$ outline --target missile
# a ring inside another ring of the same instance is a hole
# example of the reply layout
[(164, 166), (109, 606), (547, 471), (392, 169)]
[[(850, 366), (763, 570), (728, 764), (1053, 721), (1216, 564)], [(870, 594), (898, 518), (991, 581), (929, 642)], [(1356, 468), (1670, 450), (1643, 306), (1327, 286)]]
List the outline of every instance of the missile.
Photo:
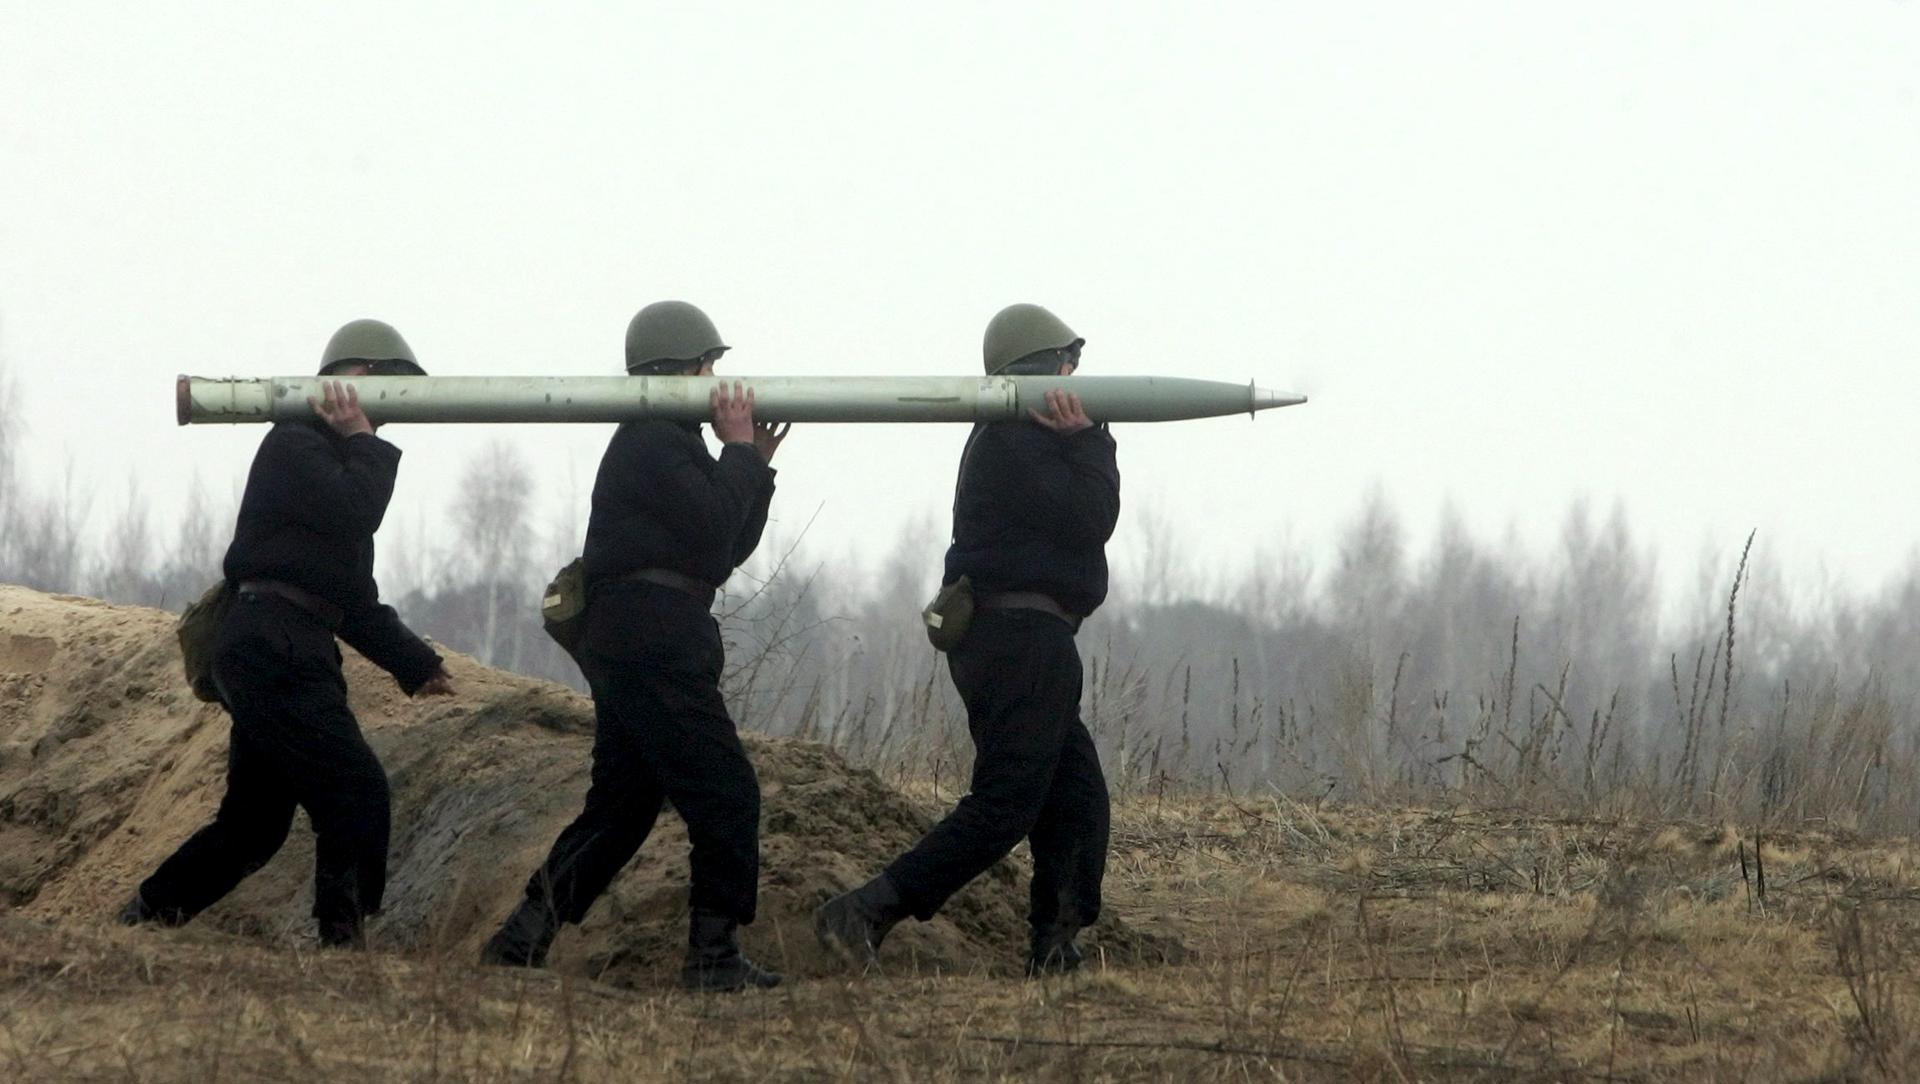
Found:
[[(1097, 422), (1158, 422), (1238, 414), (1305, 403), (1304, 396), (1220, 381), (1152, 376), (794, 376), (772, 377), (622, 376), (370, 376), (337, 378), (357, 389), (364, 413), (375, 423), (509, 423), (616, 422), (649, 417), (698, 422), (710, 420), (710, 392), (716, 385), (737, 383), (755, 393), (755, 420), (778, 422), (979, 422), (1025, 418), (1029, 409), (1045, 412), (1045, 392), (1056, 388), (1078, 395), (1087, 414)], [(175, 385), (178, 424), (274, 422), (315, 417), (307, 399), (321, 397), (320, 377), (295, 377), (215, 379), (181, 375)]]

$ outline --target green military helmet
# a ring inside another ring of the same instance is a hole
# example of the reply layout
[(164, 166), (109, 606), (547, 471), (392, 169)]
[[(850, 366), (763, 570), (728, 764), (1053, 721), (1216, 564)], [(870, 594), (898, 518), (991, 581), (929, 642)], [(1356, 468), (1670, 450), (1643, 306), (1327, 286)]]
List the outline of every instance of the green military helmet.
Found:
[(1085, 341), (1049, 310), (1039, 305), (1021, 303), (1008, 306), (994, 316), (986, 329), (983, 346), (985, 369), (990, 376), (1000, 374), (1016, 362), (1038, 352), (1072, 349)]
[(358, 319), (345, 324), (334, 333), (324, 351), (319, 375), (328, 375), (338, 367), (353, 363), (367, 363), (374, 375), (425, 375), (425, 371), (418, 363), (411, 349), (398, 331), (388, 324), (375, 319)]
[(726, 351), (729, 347), (723, 343), (715, 326), (708, 316), (694, 305), (681, 301), (660, 301), (644, 307), (631, 320), (627, 330), (625, 347), (626, 367), (630, 374), (650, 365), (665, 362), (691, 364)]

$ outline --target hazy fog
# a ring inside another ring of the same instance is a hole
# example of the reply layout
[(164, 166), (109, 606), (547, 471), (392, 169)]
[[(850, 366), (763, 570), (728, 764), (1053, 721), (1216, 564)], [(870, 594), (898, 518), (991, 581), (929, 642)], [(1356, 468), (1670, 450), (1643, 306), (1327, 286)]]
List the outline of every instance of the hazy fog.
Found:
[[(1750, 529), (1794, 582), (1872, 591), (1904, 564), (1920, 528), (1907, 477), (1920, 445), (1908, 405), (1920, 398), (1919, 11), (1913, 4), (1301, 6), (888, 5), (682, 7), (340, 4), (299, 12), (237, 3), (158, 8), (0, 3), (0, 350), (28, 412), (22, 476), (91, 499), (87, 531), (104, 535), (132, 484), (166, 524), (196, 475), (223, 500), (242, 477), (257, 431), (173, 428), (171, 376), (308, 371), (335, 325), (364, 314), (395, 322), (434, 372), (617, 372), (624, 321), (646, 301), (680, 296), (705, 306), (734, 347), (726, 372), (972, 372), (985, 319), (1014, 299), (1048, 303), (1087, 337), (1086, 372), (1189, 373), (1307, 391), (1313, 404), (1263, 417), (1124, 429), (1120, 436), (1127, 505), (1117, 562), (1143, 562), (1143, 510), (1174, 529), (1183, 575), (1224, 582), (1283, 540), (1331, 566), (1337, 535), (1376, 485), (1417, 544), (1430, 540), (1446, 503), (1476, 535), (1550, 553), (1572, 502), (1624, 507), (1670, 589), (1689, 586), (1703, 548), (1725, 569)], [(877, 561), (913, 516), (943, 519), (960, 430), (890, 426), (798, 430), (779, 457), (778, 531), (814, 521), (809, 546)], [(391, 431), (407, 452), (391, 530), (445, 535), (445, 493), (483, 442), (504, 435), (528, 451), (546, 522), (578, 522), (606, 428)]]

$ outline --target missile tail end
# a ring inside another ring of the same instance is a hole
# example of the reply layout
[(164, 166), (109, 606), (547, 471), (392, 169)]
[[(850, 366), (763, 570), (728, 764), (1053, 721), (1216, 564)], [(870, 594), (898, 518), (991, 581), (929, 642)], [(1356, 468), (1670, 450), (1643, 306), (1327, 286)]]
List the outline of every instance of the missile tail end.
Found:
[(190, 378), (184, 374), (177, 376), (176, 385), (176, 417), (177, 425), (182, 426), (189, 424), (191, 403), (190, 390)]

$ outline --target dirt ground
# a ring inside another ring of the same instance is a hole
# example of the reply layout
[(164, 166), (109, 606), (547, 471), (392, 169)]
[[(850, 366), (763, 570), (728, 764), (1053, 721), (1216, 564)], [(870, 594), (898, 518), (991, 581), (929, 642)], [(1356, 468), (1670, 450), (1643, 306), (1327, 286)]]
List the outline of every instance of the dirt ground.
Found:
[[(33, 917), (94, 921), (115, 913), (141, 878), (212, 814), (222, 792), (228, 721), (219, 707), (194, 701), (183, 684), (170, 614), (0, 586), (0, 900)], [(458, 696), (411, 702), (384, 673), (346, 651), (352, 705), (387, 770), (393, 787), (394, 821), (386, 908), (369, 929), (374, 942), (395, 951), (471, 954), (519, 899), (526, 878), (580, 806), (587, 786), (593, 717), (590, 701), (559, 686), (494, 670), (448, 652)], [(830, 974), (835, 963), (814, 950), (806, 919), (819, 903), (869, 877), (931, 824), (927, 811), (819, 745), (750, 736), (746, 739), (763, 787), (762, 918), (747, 933), (748, 949), (782, 960), (799, 975)], [(684, 942), (687, 846), (683, 824), (669, 815), (577, 933), (559, 942), (557, 966), (626, 986), (665, 981)], [(1021, 932), (1026, 876), (1010, 861), (959, 898), (938, 921), (901, 931), (899, 950), (922, 971), (1014, 966)], [(309, 931), (312, 840), (302, 817), (289, 844), (271, 864), (201, 918), (202, 925), (264, 939), (296, 939)], [(1118, 922), (1095, 931), (1100, 945), (1121, 956), (1166, 951), (1151, 938)]]
[(1017, 853), (933, 923), (908, 925), (889, 942), (884, 973), (848, 977), (815, 949), (805, 917), (821, 899), (862, 878), (919, 832), (950, 794), (900, 793), (816, 745), (763, 739), (751, 744), (766, 794), (762, 920), (749, 931), (748, 947), (791, 975), (783, 988), (732, 997), (684, 996), (671, 986), (684, 927), (685, 835), (670, 815), (582, 928), (564, 933), (548, 972), (478, 968), (473, 953), (585, 791), (590, 707), (567, 690), (453, 660), (458, 699), (415, 705), (361, 660), (348, 660), (355, 707), (394, 780), (392, 891), (366, 954), (318, 951), (307, 926), (311, 840), (302, 827), (274, 862), (201, 920), (181, 930), (120, 929), (109, 920), (140, 877), (210, 814), (219, 792), (226, 720), (184, 693), (167, 614), (0, 587), (0, 1079), (39, 1080), (1194, 1080), (1903, 1080), (1920, 1060), (1913, 844), (1808, 830), (1753, 837), (1736, 826), (1564, 820), (1502, 809), (1363, 809), (1270, 796), (1143, 800), (1118, 807), (1108, 890), (1113, 915), (1092, 936), (1093, 965), (1066, 980), (1017, 978), (1026, 859)]

